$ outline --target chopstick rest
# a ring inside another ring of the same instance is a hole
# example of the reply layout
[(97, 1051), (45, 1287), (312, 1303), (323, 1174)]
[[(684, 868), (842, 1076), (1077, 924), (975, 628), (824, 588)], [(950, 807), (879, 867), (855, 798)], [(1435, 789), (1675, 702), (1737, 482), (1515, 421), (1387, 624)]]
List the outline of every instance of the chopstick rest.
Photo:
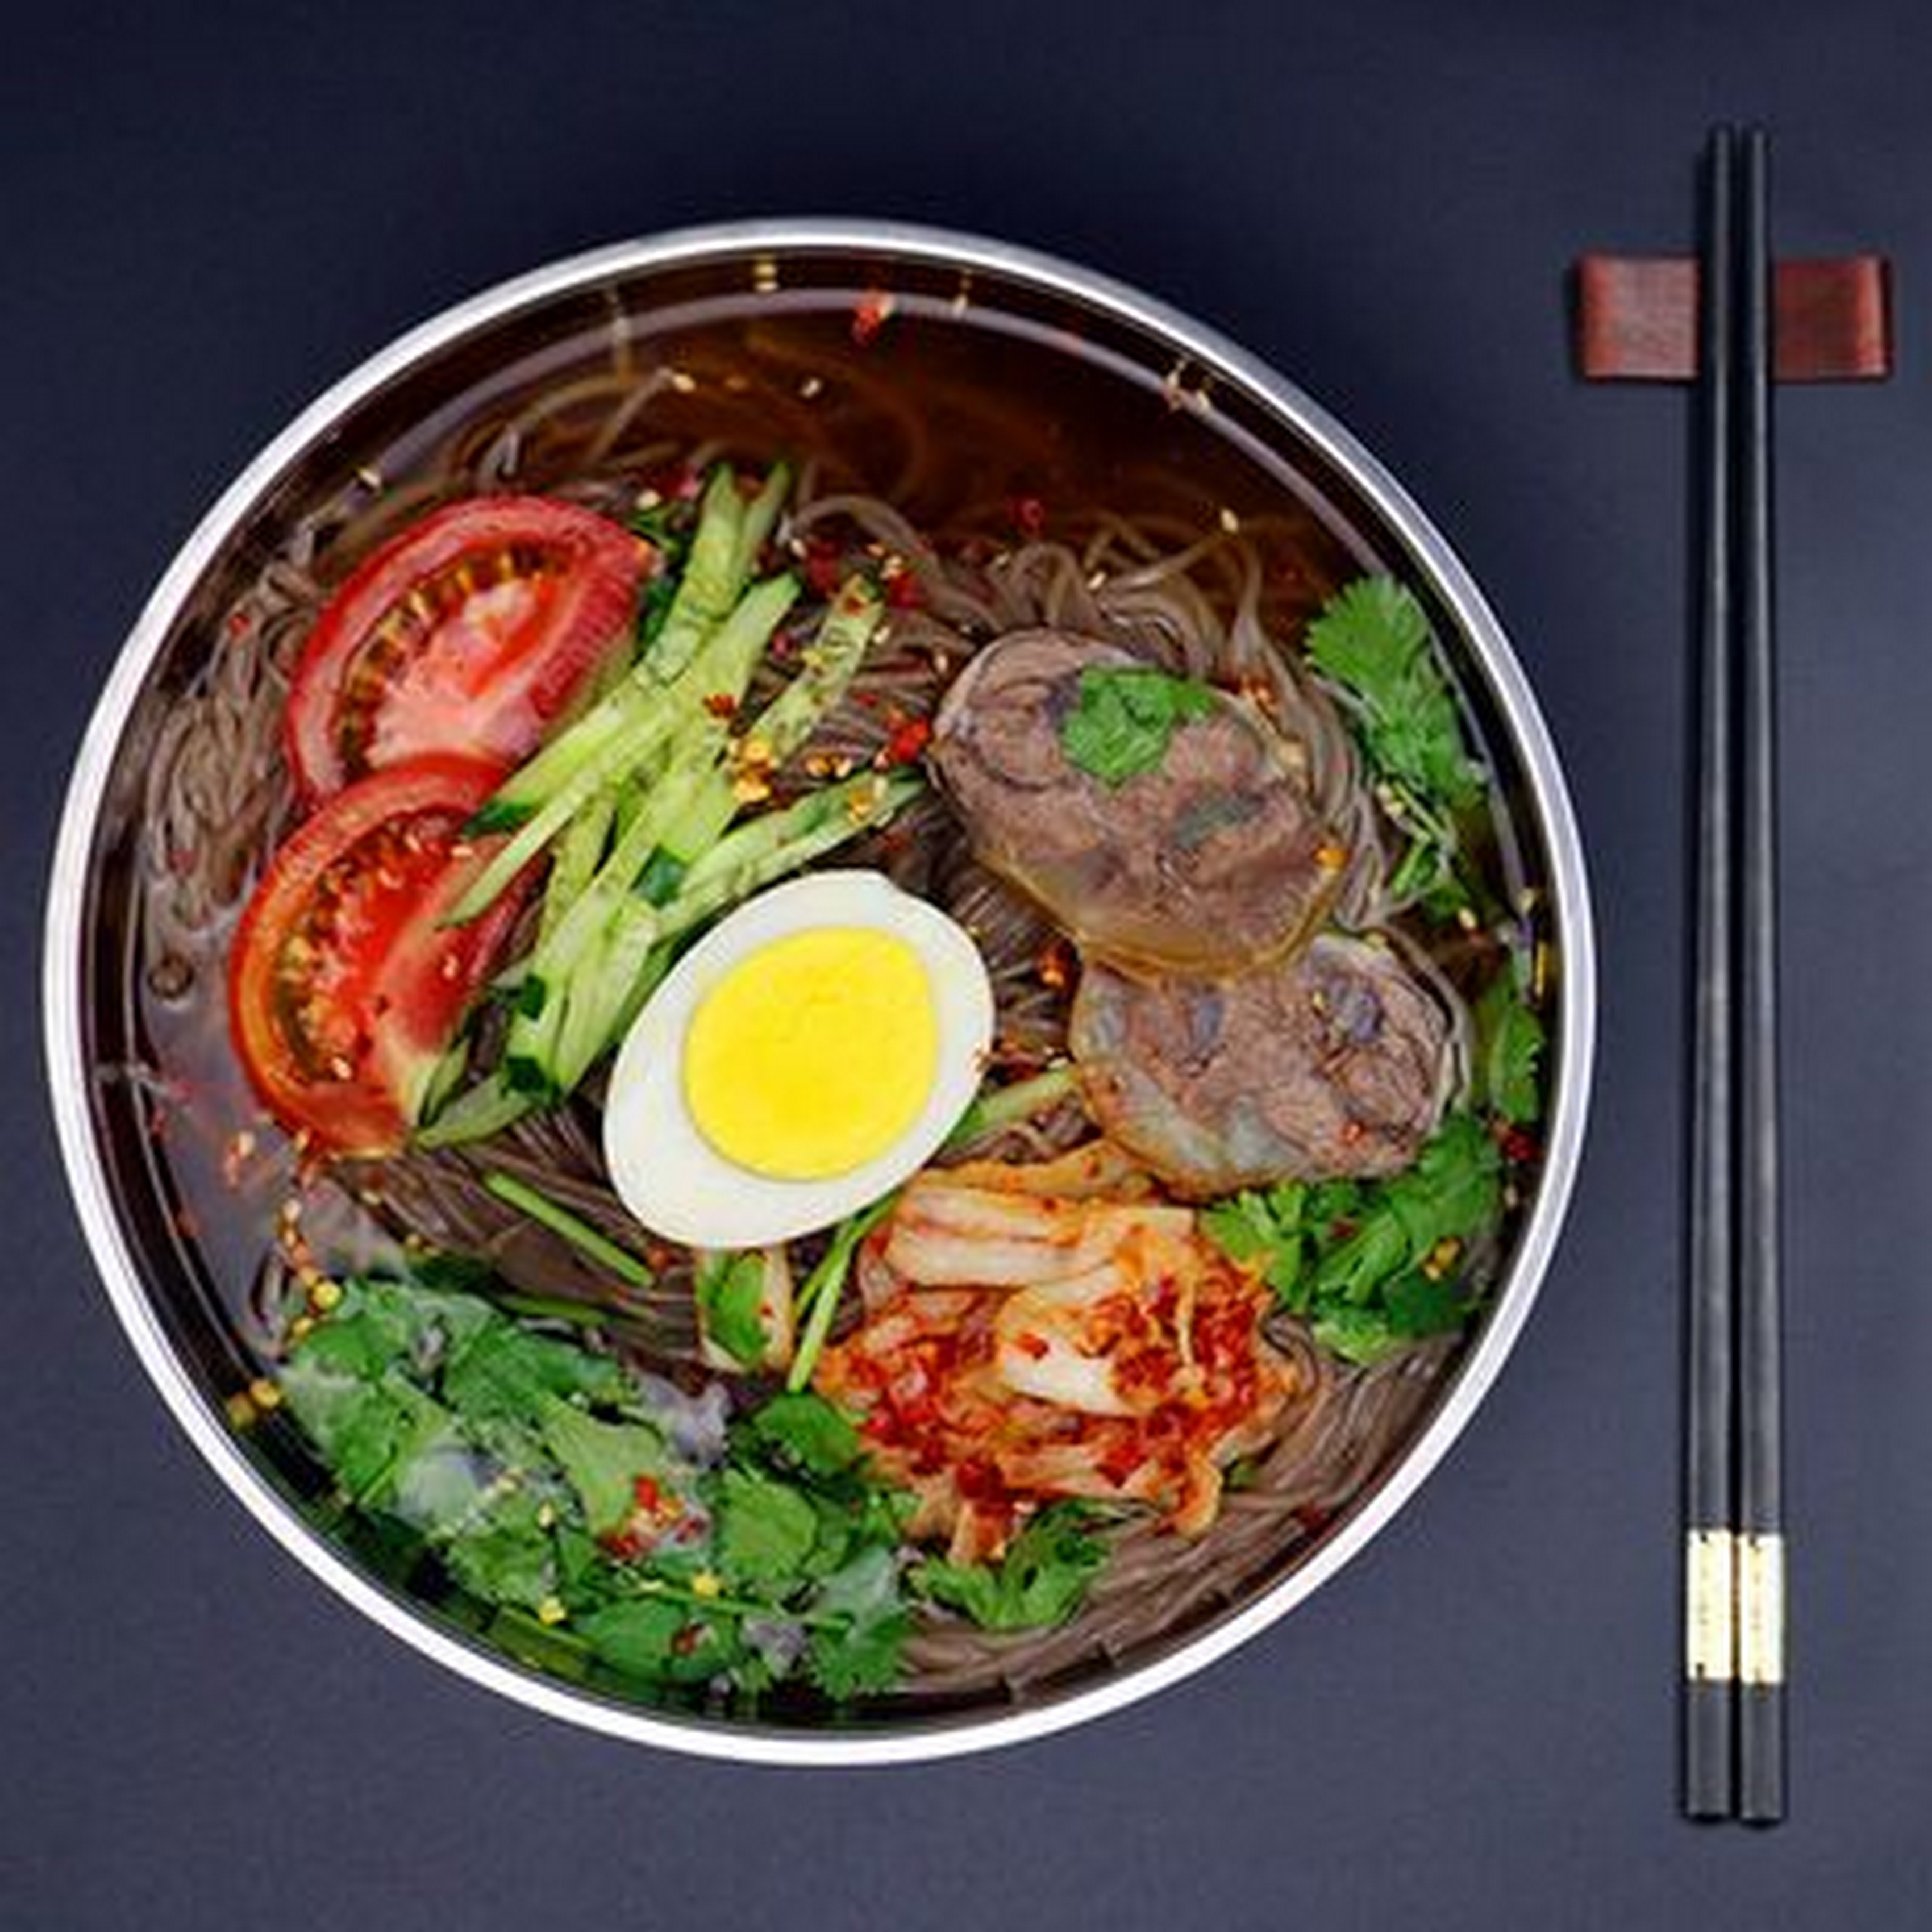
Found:
[(1778, 383), (1884, 380), (1893, 362), (1888, 268), (1881, 256), (1774, 263), (1769, 238), (1768, 140), (1762, 130), (1713, 129), (1703, 162), (1698, 257), (1588, 255), (1576, 266), (1575, 353), (1585, 380), (1694, 382), (1697, 396), (1697, 710), (1684, 1336), (1683, 1809), (1690, 1818), (1777, 1823), (1785, 1810), (1785, 1548), (1783, 1504), (1782, 1286), (1779, 1158), (1776, 725), (1771, 395)]
[[(1588, 380), (1689, 382), (1698, 380), (1702, 362), (1699, 328), (1700, 267), (1693, 256), (1590, 254), (1581, 258), (1576, 268), (1575, 346), (1579, 373)], [(1893, 345), (1888, 263), (1878, 254), (1862, 254), (1840, 258), (1780, 261), (1773, 268), (1774, 370), (1779, 383), (1886, 380), (1892, 372)]]

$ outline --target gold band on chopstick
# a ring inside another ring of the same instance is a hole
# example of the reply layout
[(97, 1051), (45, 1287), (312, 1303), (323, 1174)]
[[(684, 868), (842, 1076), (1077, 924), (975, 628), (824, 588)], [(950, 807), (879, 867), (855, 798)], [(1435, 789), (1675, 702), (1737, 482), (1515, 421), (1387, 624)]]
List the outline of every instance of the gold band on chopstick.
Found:
[(1692, 1682), (1729, 1682), (1736, 1675), (1736, 1576), (1732, 1534), (1727, 1529), (1693, 1528), (1687, 1534), (1684, 1578), (1685, 1676)]
[(1785, 1676), (1785, 1550), (1781, 1534), (1743, 1534), (1736, 1539), (1738, 1641), (1738, 1675), (1747, 1687), (1782, 1686)]

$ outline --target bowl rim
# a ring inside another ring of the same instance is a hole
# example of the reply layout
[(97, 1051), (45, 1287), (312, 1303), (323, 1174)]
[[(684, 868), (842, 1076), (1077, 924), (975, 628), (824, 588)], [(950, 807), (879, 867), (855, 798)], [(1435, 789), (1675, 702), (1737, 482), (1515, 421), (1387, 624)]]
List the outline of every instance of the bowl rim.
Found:
[[(1018, 244), (920, 224), (839, 217), (762, 218), (680, 228), (575, 253), (484, 289), (403, 332), (325, 390), (248, 461), (176, 554), (122, 644), (81, 742), (68, 789), (50, 874), (43, 961), (44, 1051), (58, 1139), (79, 1218), (110, 1304), (147, 1375), (202, 1457), (265, 1530), (312, 1574), (382, 1628), (466, 1678), (528, 1706), (604, 1734), (700, 1757), (779, 1765), (857, 1767), (936, 1760), (1046, 1736), (1136, 1703), (1198, 1672), (1280, 1620), (1355, 1557), (1414, 1495), (1466, 1427), (1520, 1336), (1547, 1270), (1580, 1165), (1594, 1058), (1597, 1004), (1594, 929), (1580, 835), (1552, 738), (1500, 622), (1454, 549), (1406, 490), (1351, 431), (1294, 383), (1218, 331), (1113, 278)], [(117, 750), (146, 677), (186, 602), (236, 523), (330, 424), (423, 358), (469, 332), (602, 280), (773, 251), (810, 250), (978, 272), (1105, 311), (1165, 341), (1206, 373), (1257, 398), (1334, 468), (1425, 574), (1479, 662), (1526, 775), (1549, 850), (1552, 918), (1563, 967), (1557, 981), (1557, 1062), (1540, 1186), (1502, 1290), (1436, 1410), (1367, 1499), (1286, 1576), (1232, 1613), (1146, 1664), (1046, 1703), (875, 1731), (808, 1732), (673, 1718), (542, 1677), (460, 1637), (380, 1586), (312, 1530), (251, 1461), (170, 1344), (118, 1213), (91, 1124), (81, 1002), (88, 861)]]

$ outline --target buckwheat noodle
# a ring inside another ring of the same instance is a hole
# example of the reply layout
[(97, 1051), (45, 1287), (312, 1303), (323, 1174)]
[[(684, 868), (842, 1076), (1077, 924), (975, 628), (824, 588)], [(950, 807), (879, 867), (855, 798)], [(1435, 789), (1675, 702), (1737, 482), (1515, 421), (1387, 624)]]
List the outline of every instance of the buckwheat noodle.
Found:
[[(188, 688), (170, 693), (148, 757), (140, 884), (140, 965), (157, 1035), (226, 1064), (223, 962), (238, 906), (291, 817), (280, 733), (290, 670), (319, 606), (356, 558), (433, 503), (487, 491), (540, 490), (624, 518), (653, 476), (726, 454), (758, 463), (779, 448), (802, 452), (783, 542), (869, 546), (911, 574), (917, 598), (896, 609), (854, 687), (794, 764), (872, 758), (896, 721), (930, 716), (962, 663), (1011, 629), (1046, 625), (1119, 643), (1152, 663), (1247, 690), (1276, 722), (1319, 808), (1351, 853), (1334, 917), (1349, 929), (1388, 932), (1450, 1016), (1454, 1080), (1466, 1080), (1470, 1024), (1456, 979), (1403, 931), (1388, 893), (1384, 828), (1338, 709), (1282, 645), (1347, 571), (1323, 565), (1290, 516), (1204, 530), (1157, 478), (1132, 479), (1130, 509), (1054, 504), (1052, 536), (1016, 531), (1008, 508), (950, 460), (934, 424), (971, 421), (975, 448), (1000, 448), (1021, 474), (1042, 433), (1019, 406), (988, 419), (983, 396), (926, 392), (916, 412), (890, 384), (847, 368), (818, 380), (810, 358), (775, 337), (756, 342), (752, 374), (728, 359), (654, 362), (619, 331), (608, 365), (558, 383), (464, 429), (434, 460), (395, 479), (361, 472), (292, 532), (228, 610), (206, 614), (206, 662)], [(1081, 1616), (1060, 1630), (994, 1636), (935, 1610), (911, 1644), (907, 1695), (938, 1700), (1021, 1697), (1068, 1673), (1130, 1658), (1229, 1606), (1286, 1567), (1374, 1483), (1445, 1382), (1455, 1343), (1418, 1346), (1365, 1371), (1337, 1363), (1280, 1317), (1270, 1329), (1301, 1378), (1274, 1444), (1232, 1478), (1217, 1523), (1192, 1541), (1126, 1515), (1109, 1530), (1113, 1552)], [(332, 1181), (379, 1229), (488, 1261), (518, 1291), (601, 1309), (616, 1341), (659, 1371), (695, 1375), (687, 1256), (662, 1252), (654, 1288), (623, 1289), (484, 1190), (491, 1169), (524, 1178), (622, 1244), (652, 1250), (610, 1190), (599, 1154), (595, 1090), (472, 1146), (341, 1166)], [(1071, 986), (1043, 968), (1056, 934), (1039, 912), (972, 860), (944, 801), (932, 794), (834, 863), (875, 866), (947, 908), (977, 939), (996, 988), (998, 1063), (1017, 1074), (1042, 1067), (1064, 1050)], [(1066, 1148), (1090, 1130), (1071, 1100), (974, 1151), (1034, 1158)], [(272, 1336), (285, 1271), (272, 1261), (253, 1286), (253, 1333)]]

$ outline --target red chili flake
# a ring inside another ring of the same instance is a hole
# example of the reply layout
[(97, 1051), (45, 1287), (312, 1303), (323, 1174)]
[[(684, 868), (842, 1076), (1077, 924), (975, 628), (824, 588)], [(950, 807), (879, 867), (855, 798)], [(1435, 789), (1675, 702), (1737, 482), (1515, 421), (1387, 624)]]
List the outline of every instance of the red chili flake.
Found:
[(902, 568), (887, 576), (884, 584), (885, 601), (890, 608), (903, 610), (922, 608), (925, 596), (917, 579), (910, 570)]
[(729, 692), (714, 692), (706, 695), (703, 700), (704, 709), (712, 716), (722, 719), (728, 719), (733, 716), (738, 708), (737, 699)]
[(934, 734), (930, 721), (922, 718), (908, 718), (894, 725), (875, 761), (880, 768), (889, 769), (913, 764), (923, 754)]
[(598, 1538), (599, 1544), (606, 1552), (620, 1562), (632, 1561), (644, 1552), (644, 1545), (643, 1537), (635, 1525), (628, 1525), (608, 1532)]
[(657, 1482), (648, 1474), (640, 1474), (634, 1480), (633, 1492), (638, 1504), (646, 1510), (656, 1512), (661, 1507), (662, 1492)]
[(1036, 1360), (1042, 1360), (1050, 1353), (1049, 1346), (1042, 1337), (1028, 1331), (1016, 1337), (1016, 1346), (1030, 1358)]
[(862, 347), (871, 346), (896, 307), (896, 298), (888, 292), (877, 290), (867, 292), (855, 304), (850, 332), (854, 343)]
[(230, 638), (239, 639), (248, 636), (254, 628), (254, 619), (247, 610), (238, 608), (231, 611), (226, 620), (226, 630)]
[(976, 1502), (1004, 1501), (1006, 1487), (996, 1467), (984, 1460), (975, 1458), (962, 1462), (956, 1472), (956, 1483), (961, 1496)]
[(805, 539), (804, 573), (808, 588), (816, 595), (830, 598), (838, 588), (842, 576), (842, 554), (840, 546), (830, 538), (815, 536)]
[(1047, 512), (1042, 500), (1036, 496), (1025, 496), (1010, 499), (1008, 511), (1011, 521), (1021, 535), (1030, 540), (1040, 538), (1045, 530)]
[(1540, 1150), (1534, 1138), (1518, 1126), (1506, 1125), (1496, 1130), (1496, 1142), (1506, 1160), (1514, 1163), (1526, 1163), (1535, 1159)]
[(680, 1630), (672, 1640), (670, 1647), (674, 1654), (681, 1658), (688, 1658), (694, 1653), (705, 1641), (706, 1631), (705, 1625), (696, 1623), (687, 1625)]
[(1056, 936), (1042, 947), (1036, 962), (1036, 971), (1042, 983), (1055, 991), (1064, 988), (1071, 981), (1073, 960), (1071, 946), (1064, 938)]
[(666, 467), (653, 478), (650, 485), (663, 500), (688, 501), (696, 499), (702, 484), (698, 471), (687, 463), (680, 462)]

